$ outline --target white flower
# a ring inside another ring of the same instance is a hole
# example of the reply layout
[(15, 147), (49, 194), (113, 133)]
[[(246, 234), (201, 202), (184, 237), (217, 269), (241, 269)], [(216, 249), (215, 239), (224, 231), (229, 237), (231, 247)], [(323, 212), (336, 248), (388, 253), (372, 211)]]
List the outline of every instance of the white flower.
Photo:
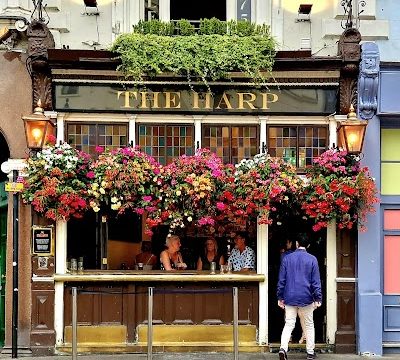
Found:
[(111, 201), (112, 203), (116, 203), (118, 200), (118, 198), (116, 197), (111, 197)]
[(102, 188), (99, 189), (99, 190), (101, 194), (105, 194), (105, 190)]
[(181, 191), (179, 190), (177, 190), (176, 193), (177, 196), (180, 196), (181, 195)]
[(96, 206), (96, 207), (93, 208), (94, 213), (95, 212), (99, 212), (100, 210), (100, 208)]
[(193, 220), (191, 216), (189, 216), (188, 218), (187, 216), (187, 221), (189, 222), (193, 222), (191, 221)]
[(121, 204), (119, 203), (115, 203), (117, 204), (112, 204), (111, 207), (112, 210), (118, 210), (120, 208)]

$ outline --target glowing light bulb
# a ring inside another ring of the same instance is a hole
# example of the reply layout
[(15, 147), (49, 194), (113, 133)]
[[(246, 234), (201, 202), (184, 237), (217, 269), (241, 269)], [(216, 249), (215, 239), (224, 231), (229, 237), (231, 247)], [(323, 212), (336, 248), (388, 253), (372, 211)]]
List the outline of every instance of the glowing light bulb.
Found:
[(353, 148), (355, 143), (357, 142), (358, 138), (357, 134), (353, 133), (351, 133), (351, 135), (350, 133), (348, 137), (349, 147), (352, 149)]
[(42, 136), (42, 130), (38, 128), (33, 128), (35, 129), (32, 129), (31, 133), (33, 138), (36, 143), (40, 143), (39, 142)]

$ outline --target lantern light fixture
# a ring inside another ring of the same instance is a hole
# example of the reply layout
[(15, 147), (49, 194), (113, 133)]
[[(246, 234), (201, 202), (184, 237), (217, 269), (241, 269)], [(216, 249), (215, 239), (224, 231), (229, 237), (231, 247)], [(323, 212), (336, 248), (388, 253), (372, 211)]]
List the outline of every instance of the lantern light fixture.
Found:
[(362, 151), (365, 135), (365, 133), (368, 122), (363, 120), (358, 119), (353, 105), (351, 105), (350, 110), (345, 121), (340, 123), (337, 131), (338, 135), (339, 147), (345, 150), (350, 154), (357, 155), (361, 153)]
[(34, 110), (32, 114), (21, 117), (24, 122), (25, 134), (28, 148), (33, 151), (38, 151), (42, 149), (48, 139), (49, 135), (53, 135), (55, 126), (53, 122), (46, 116), (45, 116), (43, 108), (41, 106), (41, 100), (38, 100), (37, 106)]

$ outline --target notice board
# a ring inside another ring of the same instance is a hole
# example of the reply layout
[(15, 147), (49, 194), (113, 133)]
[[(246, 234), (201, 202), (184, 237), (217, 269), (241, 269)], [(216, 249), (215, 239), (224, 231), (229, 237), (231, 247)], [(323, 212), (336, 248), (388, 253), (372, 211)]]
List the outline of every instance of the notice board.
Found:
[(42, 256), (50, 256), (54, 254), (53, 226), (38, 226), (34, 225), (32, 228), (32, 254)]

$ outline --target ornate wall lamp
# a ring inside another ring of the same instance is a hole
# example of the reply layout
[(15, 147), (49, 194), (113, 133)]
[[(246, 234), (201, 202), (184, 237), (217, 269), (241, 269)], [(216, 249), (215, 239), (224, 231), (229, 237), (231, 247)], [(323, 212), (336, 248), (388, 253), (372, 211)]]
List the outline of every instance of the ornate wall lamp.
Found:
[(22, 119), (24, 122), (25, 133), (27, 145), (30, 150), (36, 152), (42, 149), (46, 142), (49, 136), (54, 134), (54, 130), (55, 126), (51, 120), (47, 117), (44, 114), (43, 108), (41, 106), (41, 102), (39, 99), (37, 106), (32, 114), (26, 116), (22, 116)]
[(350, 154), (357, 155), (361, 153), (364, 141), (366, 128), (368, 123), (367, 121), (359, 120), (354, 110), (353, 105), (350, 105), (350, 110), (345, 121), (340, 123), (337, 131), (338, 135), (339, 147), (345, 150)]

